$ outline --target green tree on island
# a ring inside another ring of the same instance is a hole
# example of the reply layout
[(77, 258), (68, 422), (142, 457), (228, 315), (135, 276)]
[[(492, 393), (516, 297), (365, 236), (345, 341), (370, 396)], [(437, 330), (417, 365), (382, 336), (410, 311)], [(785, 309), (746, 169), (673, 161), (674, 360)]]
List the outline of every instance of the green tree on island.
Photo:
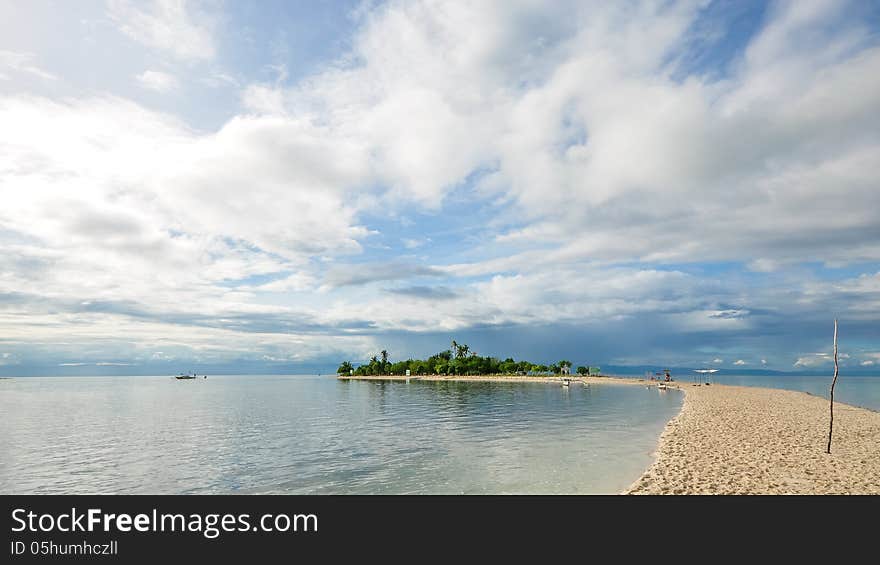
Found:
[[(348, 360), (339, 365), (338, 374), (352, 374), (359, 376), (404, 375), (408, 369), (412, 375), (532, 375), (559, 374), (564, 368), (569, 369), (573, 366), (569, 360), (562, 360), (550, 366), (524, 361), (517, 361), (510, 357), (503, 360), (489, 356), (481, 356), (471, 350), (468, 345), (451, 340), (451, 349), (445, 350), (431, 356), (427, 359), (411, 359), (395, 362), (390, 362), (388, 351), (383, 349), (378, 355), (373, 355), (368, 362), (355, 368)], [(589, 367), (579, 366), (577, 373), (583, 375), (589, 374)]]

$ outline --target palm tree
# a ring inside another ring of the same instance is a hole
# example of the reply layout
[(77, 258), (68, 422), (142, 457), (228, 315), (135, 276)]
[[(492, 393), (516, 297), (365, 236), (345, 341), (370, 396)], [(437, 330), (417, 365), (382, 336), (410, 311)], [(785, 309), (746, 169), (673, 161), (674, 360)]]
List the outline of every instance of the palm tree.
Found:
[(387, 372), (388, 358), (388, 354), (387, 350), (382, 350), (381, 353), (381, 370), (383, 374)]

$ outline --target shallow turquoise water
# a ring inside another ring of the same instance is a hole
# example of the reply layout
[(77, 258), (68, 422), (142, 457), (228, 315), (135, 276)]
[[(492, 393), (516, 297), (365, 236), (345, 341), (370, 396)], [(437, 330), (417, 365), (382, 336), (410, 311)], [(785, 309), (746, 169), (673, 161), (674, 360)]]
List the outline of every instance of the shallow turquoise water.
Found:
[(330, 376), (219, 376), (181, 382), (167, 377), (62, 377), (0, 380), (0, 454), (0, 493), (294, 493), (298, 494), (497, 493), (615, 493), (627, 487), (648, 466), (664, 424), (679, 411), (682, 399), (680, 392), (614, 385), (572, 386), (539, 383), (341, 382)]

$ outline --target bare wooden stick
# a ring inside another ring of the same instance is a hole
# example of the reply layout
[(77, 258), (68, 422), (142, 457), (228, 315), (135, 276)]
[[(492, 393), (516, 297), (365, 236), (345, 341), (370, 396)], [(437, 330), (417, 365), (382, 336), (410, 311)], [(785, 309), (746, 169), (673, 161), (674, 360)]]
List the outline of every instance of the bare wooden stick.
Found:
[(830, 411), (829, 432), (826, 453), (831, 454), (831, 449), (833, 426), (833, 413), (834, 389), (838, 376), (838, 322), (835, 318), (834, 323), (833, 354), (834, 366), (834, 374), (830, 390)]

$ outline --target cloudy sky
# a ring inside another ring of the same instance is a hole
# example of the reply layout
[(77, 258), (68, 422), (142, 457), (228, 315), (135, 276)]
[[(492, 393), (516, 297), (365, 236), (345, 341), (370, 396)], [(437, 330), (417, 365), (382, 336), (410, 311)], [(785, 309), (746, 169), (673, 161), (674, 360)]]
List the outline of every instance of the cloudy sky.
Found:
[(840, 317), (843, 363), (852, 370), (880, 367), (880, 3), (867, 1), (717, 2), (459, 1), (65, 1), (0, 2), (0, 374), (156, 373), (190, 370), (279, 372), (334, 368), (341, 359), (363, 360), (384, 347), (397, 359), (434, 353), (455, 338), (482, 354), (599, 364), (655, 364), (791, 370), (828, 368), (833, 317)]

